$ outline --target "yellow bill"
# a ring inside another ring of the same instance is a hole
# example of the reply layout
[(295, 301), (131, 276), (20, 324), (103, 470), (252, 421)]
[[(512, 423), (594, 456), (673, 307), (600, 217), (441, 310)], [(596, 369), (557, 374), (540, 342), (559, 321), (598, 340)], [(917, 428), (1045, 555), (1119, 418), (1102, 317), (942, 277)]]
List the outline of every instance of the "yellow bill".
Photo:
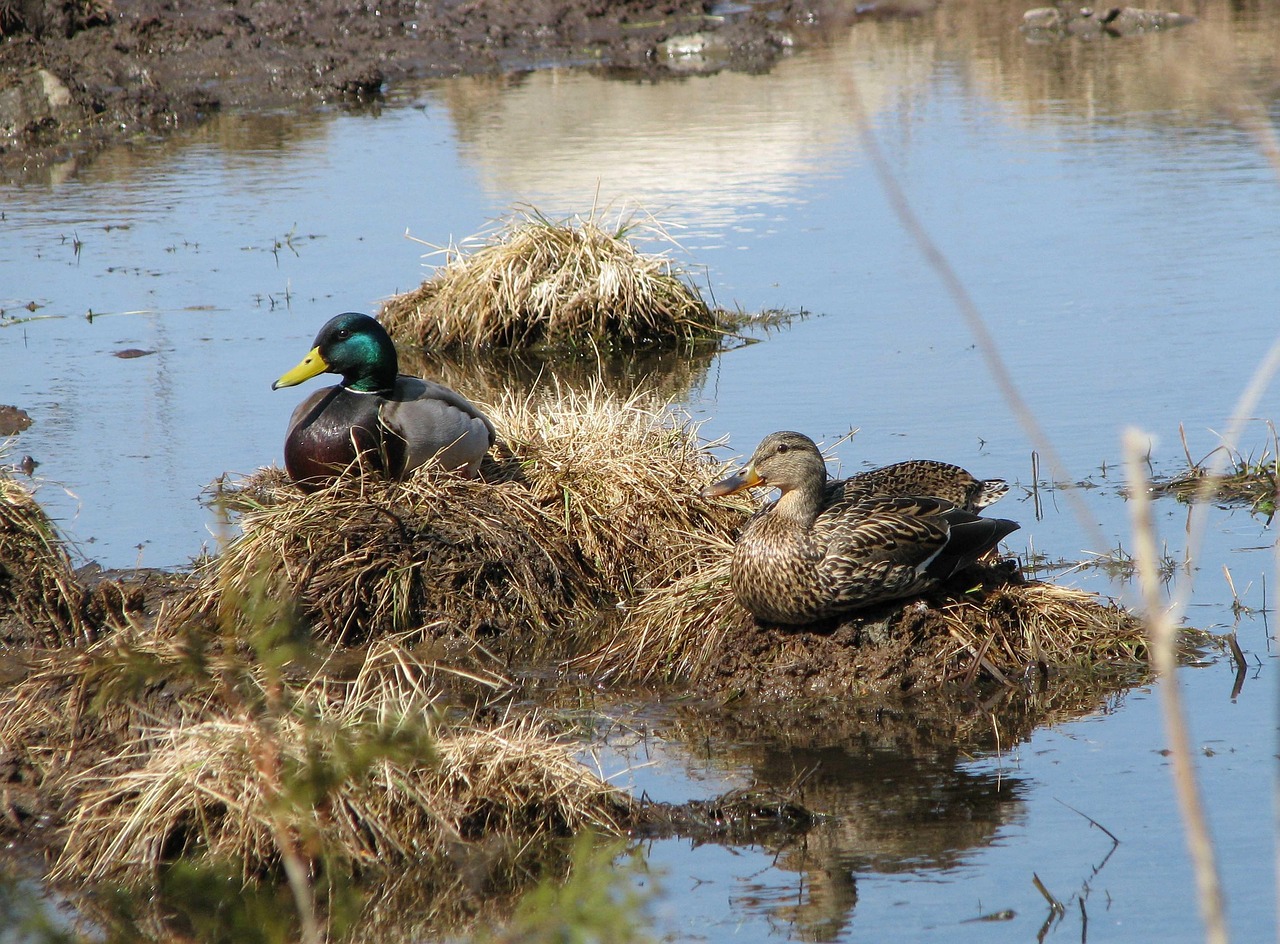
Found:
[(302, 360), (299, 364), (287, 372), (272, 384), (273, 390), (298, 384), (328, 370), (328, 364), (321, 355), (318, 347), (311, 350)]

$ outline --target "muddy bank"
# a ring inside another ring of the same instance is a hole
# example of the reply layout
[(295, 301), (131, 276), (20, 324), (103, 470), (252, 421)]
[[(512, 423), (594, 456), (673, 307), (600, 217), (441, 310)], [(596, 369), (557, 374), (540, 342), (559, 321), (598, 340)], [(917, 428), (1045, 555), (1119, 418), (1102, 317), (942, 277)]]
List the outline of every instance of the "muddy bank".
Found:
[(407, 78), (516, 72), (552, 64), (584, 65), (661, 75), (724, 68), (762, 70), (824, 28), (869, 15), (895, 15), (931, 6), (925, 2), (860, 5), (820, 0), (784, 0), (720, 14), (709, 0), (625, 0), (603, 4), (585, 0), (535, 0), (520, 5), (491, 0), (457, 3), (388, 0), (374, 5), (320, 0), (314, 3), (159, 0), (30, 0), (0, 7), (0, 169), (10, 176), (90, 152), (104, 144), (190, 127), (223, 108), (260, 108), (374, 100)]

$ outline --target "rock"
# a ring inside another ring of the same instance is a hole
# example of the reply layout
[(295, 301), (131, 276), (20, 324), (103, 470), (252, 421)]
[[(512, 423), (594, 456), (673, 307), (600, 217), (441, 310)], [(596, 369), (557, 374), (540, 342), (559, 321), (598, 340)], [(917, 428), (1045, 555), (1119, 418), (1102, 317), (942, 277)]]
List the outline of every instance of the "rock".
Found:
[(1064, 3), (1049, 7), (1035, 8), (1024, 13), (1021, 27), (1029, 39), (1045, 41), (1074, 36), (1089, 38), (1104, 36), (1133, 36), (1186, 25), (1195, 22), (1195, 17), (1190, 15), (1125, 7), (1094, 8), (1090, 7), (1079, 7)]

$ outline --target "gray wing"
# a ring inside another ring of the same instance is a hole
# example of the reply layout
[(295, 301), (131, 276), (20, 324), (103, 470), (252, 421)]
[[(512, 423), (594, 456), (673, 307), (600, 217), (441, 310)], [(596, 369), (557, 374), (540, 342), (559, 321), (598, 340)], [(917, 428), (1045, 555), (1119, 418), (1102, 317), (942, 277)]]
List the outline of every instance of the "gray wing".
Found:
[(397, 380), (395, 391), (381, 407), (381, 421), (393, 432), (406, 441), (405, 474), (436, 456), (443, 468), (460, 471), (469, 477), (477, 474), (480, 461), (496, 439), (494, 427), (487, 417), (466, 398), (446, 386), (418, 378), (401, 375)]

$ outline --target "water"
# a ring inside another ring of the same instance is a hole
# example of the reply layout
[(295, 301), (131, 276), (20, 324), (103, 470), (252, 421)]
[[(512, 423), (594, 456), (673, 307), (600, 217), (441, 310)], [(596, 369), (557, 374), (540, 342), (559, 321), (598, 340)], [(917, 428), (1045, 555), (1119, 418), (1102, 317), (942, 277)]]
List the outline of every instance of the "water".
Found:
[[(3, 461), (36, 457), (41, 499), (87, 556), (107, 566), (179, 566), (215, 540), (199, 492), (220, 474), (277, 462), (285, 421), (300, 393), (268, 389), (333, 312), (371, 307), (424, 278), (423, 247), (469, 236), (523, 201), (551, 216), (641, 206), (666, 222), (720, 304), (805, 309), (812, 316), (721, 357), (684, 402), (710, 438), (729, 433), (732, 453), (748, 453), (767, 431), (793, 427), (830, 442), (859, 427), (837, 451), (846, 471), (910, 456), (941, 457), (1016, 483), (999, 512), (1023, 522), (1007, 546), (1072, 560), (1131, 546), (1129, 510), (1119, 496), (1122, 430), (1134, 424), (1152, 434), (1152, 465), (1167, 473), (1185, 466), (1179, 423), (1197, 460), (1216, 446), (1248, 378), (1278, 336), (1280, 182), (1252, 142), (1219, 108), (1226, 49), (1244, 60), (1260, 88), (1276, 88), (1276, 13), (1234, 14), (1212, 5), (1194, 30), (1108, 43), (1028, 46), (1011, 26), (1021, 9), (955, 4), (921, 21), (858, 24), (758, 75), (695, 76), (669, 83), (621, 81), (565, 70), (424, 84), (379, 111), (230, 116), (166, 144), (123, 149), (45, 184), (6, 187), (0, 229), (0, 401), (25, 407), (36, 420)], [(1105, 711), (1042, 729), (1026, 741), (970, 757), (843, 729), (706, 744), (661, 711), (650, 722), (659, 748), (640, 767), (634, 752), (603, 749), (606, 769), (663, 800), (710, 795), (729, 785), (789, 783), (797, 770), (812, 770), (806, 802), (838, 817), (791, 850), (652, 843), (647, 858), (663, 872), (654, 922), (677, 940), (1035, 940), (1050, 915), (1033, 875), (1069, 907), (1044, 939), (1102, 941), (1199, 940), (1195, 888), (1172, 789), (1157, 687), (1130, 692)], [(1233, 699), (1234, 668), (1223, 658), (1180, 674), (1236, 940), (1276, 937), (1273, 789), (1277, 689), (1265, 604), (1275, 567), (1272, 529), (1244, 511), (1212, 508), (1188, 617), (1197, 626), (1237, 632), (1252, 669)], [(1095, 527), (1078, 521), (1060, 490), (1049, 489), (1041, 521), (1030, 503), (1032, 440), (1002, 396), (968, 326), (887, 200), (855, 122), (858, 101), (917, 218), (971, 293), (1016, 384), (1066, 464), (1058, 479), (1101, 486), (1080, 492)], [(1244, 428), (1243, 450), (1261, 455), (1278, 410), (1272, 383)], [(1187, 509), (1165, 498), (1156, 508), (1168, 554), (1183, 557)], [(1060, 579), (1118, 595), (1130, 589), (1088, 569)], [(1224, 566), (1248, 611), (1236, 617)], [(134, 360), (111, 356), (129, 346), (157, 352)], [(970, 921), (1009, 910), (1006, 921)]]

